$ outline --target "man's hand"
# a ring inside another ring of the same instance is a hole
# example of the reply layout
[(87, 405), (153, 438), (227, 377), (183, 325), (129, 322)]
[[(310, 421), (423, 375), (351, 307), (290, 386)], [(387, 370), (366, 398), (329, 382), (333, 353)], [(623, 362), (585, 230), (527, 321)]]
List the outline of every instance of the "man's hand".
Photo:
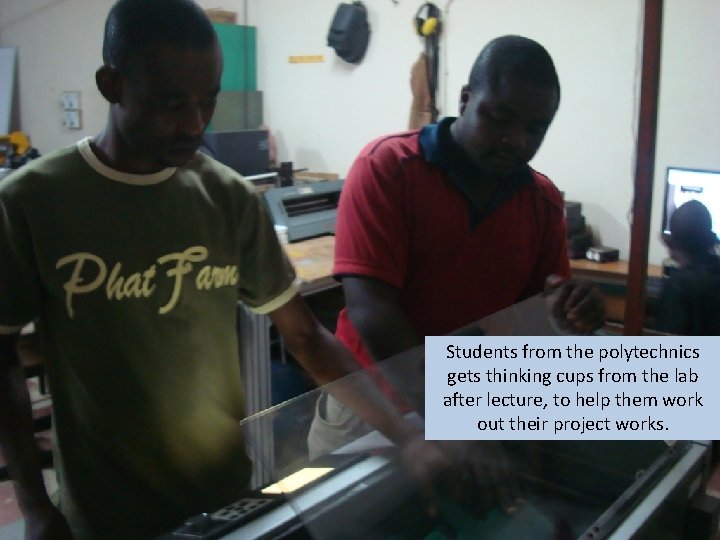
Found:
[(418, 431), (418, 435), (409, 440), (400, 446), (401, 457), (401, 461), (412, 476), (424, 484), (432, 483), (442, 471), (446, 469), (452, 464), (448, 458), (440, 449), (438, 445), (435, 441), (426, 441), (422, 433)]
[(415, 436), (400, 447), (401, 464), (414, 480), (419, 483), (421, 496), (425, 504), (425, 511), (429, 516), (434, 517), (438, 515), (438, 498), (435, 488), (435, 483), (440, 476), (450, 468), (451, 461), (434, 441), (426, 441), (422, 433)]
[(74, 537), (65, 518), (59, 510), (50, 503), (41, 509), (26, 513), (25, 528), (25, 540), (74, 540)]
[(441, 443), (441, 447), (452, 461), (453, 465), (445, 482), (451, 498), (471, 505), (477, 510), (483, 512), (498, 506), (507, 513), (512, 513), (520, 502), (520, 491), (510, 462), (500, 442), (496, 441), (446, 441)]
[(493, 441), (426, 441), (420, 436), (406, 443), (401, 450), (402, 462), (406, 469), (420, 484), (421, 494), (426, 506), (426, 511), (432, 518), (438, 515), (440, 502), (447, 499), (471, 505), (481, 512), (498, 505), (504, 512), (511, 513), (520, 502), (519, 491), (509, 462), (500, 443)]
[(601, 327), (605, 320), (605, 310), (603, 298), (597, 286), (588, 280), (563, 280), (558, 276), (552, 275), (546, 281), (545, 294), (549, 303), (550, 314), (554, 323), (558, 325), (559, 329), (563, 332), (584, 335), (589, 334)]

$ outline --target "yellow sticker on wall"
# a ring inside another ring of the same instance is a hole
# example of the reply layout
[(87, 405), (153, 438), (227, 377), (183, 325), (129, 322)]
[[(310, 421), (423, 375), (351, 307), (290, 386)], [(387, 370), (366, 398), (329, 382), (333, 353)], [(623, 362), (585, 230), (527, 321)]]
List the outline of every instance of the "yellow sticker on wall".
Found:
[(324, 55), (302, 55), (298, 56), (289, 56), (289, 63), (320, 63), (324, 62)]

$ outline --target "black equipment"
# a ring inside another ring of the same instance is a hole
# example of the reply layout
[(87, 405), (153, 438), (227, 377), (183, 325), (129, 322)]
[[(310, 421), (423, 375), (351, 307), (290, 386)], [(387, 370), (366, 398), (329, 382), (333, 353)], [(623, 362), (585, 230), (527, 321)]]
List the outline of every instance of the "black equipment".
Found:
[(335, 50), (338, 56), (349, 63), (358, 64), (364, 56), (368, 46), (370, 33), (367, 10), (360, 0), (350, 4), (342, 3), (337, 7), (327, 38), (327, 44)]

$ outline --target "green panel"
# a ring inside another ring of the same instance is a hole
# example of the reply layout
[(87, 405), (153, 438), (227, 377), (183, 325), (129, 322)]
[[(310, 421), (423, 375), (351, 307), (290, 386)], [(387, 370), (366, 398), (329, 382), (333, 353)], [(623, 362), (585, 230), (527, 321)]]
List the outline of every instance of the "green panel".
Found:
[(208, 130), (213, 131), (230, 131), (248, 129), (256, 129), (263, 123), (262, 110), (262, 91), (228, 91), (222, 90), (218, 96), (216, 108)]
[(256, 73), (256, 27), (219, 23), (212, 23), (219, 39), (224, 58), (224, 68), (221, 81), (222, 90), (233, 91), (257, 90)]

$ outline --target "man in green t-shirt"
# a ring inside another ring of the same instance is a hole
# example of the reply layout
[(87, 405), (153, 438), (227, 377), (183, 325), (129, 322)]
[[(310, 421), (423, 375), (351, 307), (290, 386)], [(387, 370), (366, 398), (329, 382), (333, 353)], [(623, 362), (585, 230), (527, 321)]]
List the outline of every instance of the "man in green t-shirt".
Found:
[[(106, 20), (102, 67), (96, 72), (97, 87), (111, 105), (107, 125), (100, 134), (30, 163), (0, 183), (0, 440), (26, 521), (27, 539), (146, 539), (173, 528), (187, 516), (233, 502), (247, 485), (250, 469), (238, 423), (243, 416), (235, 317), (238, 300), (257, 313), (269, 315), (295, 357), (321, 385), (355, 369), (353, 357), (315, 320), (298, 294), (295, 273), (252, 186), (228, 168), (196, 152), (214, 109), (223, 67), (214, 29), (201, 9), (190, 0), (118, 0)], [(59, 483), (59, 510), (51, 503), (45, 491), (32, 433), (29, 400), (15, 349), (19, 329), (39, 318), (53, 403), (54, 461)], [(422, 442), (422, 436), (382, 401), (346, 396), (385, 434), (432, 465), (445, 462)]]

